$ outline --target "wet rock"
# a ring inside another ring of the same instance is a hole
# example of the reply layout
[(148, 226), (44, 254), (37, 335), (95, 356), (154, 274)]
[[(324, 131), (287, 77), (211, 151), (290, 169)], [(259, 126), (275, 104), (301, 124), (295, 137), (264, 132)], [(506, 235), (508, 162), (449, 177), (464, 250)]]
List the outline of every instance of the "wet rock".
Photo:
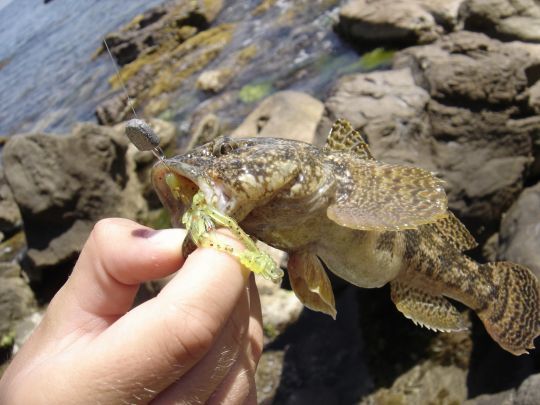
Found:
[(536, 374), (529, 377), (521, 384), (516, 393), (514, 404), (517, 405), (536, 405), (540, 403), (540, 374)]
[(92, 124), (82, 124), (74, 128), (72, 135), (33, 134), (13, 136), (5, 146), (3, 156), (6, 178), (21, 212), (28, 245), (27, 259), (30, 268), (36, 270), (69, 262), (76, 257), (95, 222), (104, 217), (121, 216), (136, 219), (145, 212), (146, 206), (141, 196), (141, 188), (134, 172), (136, 162), (126, 157), (128, 142), (126, 138), (115, 138), (114, 130)]
[(445, 180), (450, 206), (477, 234), (483, 231), (486, 236), (497, 230), (499, 218), (518, 196), (526, 179), (534, 175), (534, 163), (530, 158), (536, 153), (533, 144), (540, 130), (540, 120), (528, 106), (529, 85), (537, 81), (538, 60), (526, 48), (513, 44), (506, 44), (477, 33), (459, 32), (448, 35), (434, 44), (409, 48), (397, 54), (394, 60), (396, 71), (354, 75), (340, 79), (326, 102), (327, 114), (331, 119), (339, 117), (347, 118), (365, 134), (376, 157), (386, 161), (415, 164), (435, 172)]
[(386, 43), (414, 44), (430, 43), (438, 39), (445, 31), (453, 28), (457, 21), (458, 8), (462, 0), (442, 1), (434, 1), (418, 0), (414, 1), (370, 0), (351, 0), (340, 9), (339, 22), (337, 29), (355, 42), (361, 44), (368, 42)]
[(426, 405), (434, 403), (444, 405), (463, 403), (467, 397), (466, 377), (467, 371), (455, 366), (444, 366), (431, 361), (427, 361), (414, 367), (409, 371), (397, 379), (390, 388), (383, 388), (361, 401), (361, 405), (398, 404), (402, 405), (411, 404)]
[(19, 266), (15, 263), (0, 262), (0, 350), (5, 349), (5, 346), (12, 346), (15, 342), (17, 335), (16, 327), (19, 322), (36, 311), (37, 305), (33, 293), (28, 284), (22, 277), (21, 270)]
[(298, 140), (310, 143), (317, 143), (316, 134), (317, 127), (324, 111), (324, 105), (318, 100), (304, 93), (293, 91), (283, 91), (274, 94), (263, 101), (244, 121), (232, 134), (233, 137), (251, 137), (255, 136), (268, 137), (278, 137)]
[[(189, 16), (194, 16), (193, 12), (187, 11), (187, 17), (185, 8), (196, 7), (199, 2), (178, 2), (179, 12), (184, 17), (178, 17), (175, 12), (165, 23), (158, 25), (152, 35), (160, 40), (152, 40), (146, 51), (138, 53), (134, 59), (120, 69), (120, 74), (110, 79), (113, 88), (120, 89), (123, 82), (132, 101), (133, 107), (144, 112), (148, 116), (156, 116), (166, 110), (172, 101), (167, 94), (178, 88), (188, 78), (199, 72), (218, 56), (223, 48), (229, 43), (235, 28), (235, 24), (223, 24), (209, 29), (207, 23), (200, 26), (193, 26)], [(131, 108), (124, 93), (120, 93), (99, 105), (95, 112), (99, 123), (111, 125), (126, 119), (132, 115)], [(211, 1), (206, 3), (215, 3)]]
[(10, 234), (20, 228), (22, 223), (20, 213), (10, 188), (6, 183), (4, 176), (4, 171), (2, 167), (0, 167), (0, 233), (6, 234)]
[(504, 216), (501, 223), (498, 251), (498, 260), (507, 260), (522, 264), (528, 267), (540, 278), (540, 250), (538, 249), (540, 238), (540, 182), (535, 186), (525, 189)]
[[(201, 2), (176, 1), (170, 1), (163, 5), (157, 6), (137, 16), (119, 31), (108, 34), (105, 39), (110, 50), (119, 65), (125, 65), (144, 55), (151, 53), (165, 43), (171, 41), (180, 41), (198, 32), (207, 28), (216, 17), (222, 7), (222, 0), (213, 0)], [(104, 46), (101, 51), (106, 51)]]
[(493, 37), (503, 40), (520, 40), (525, 41), (540, 42), (540, 6), (538, 2), (533, 0), (466, 0), (463, 3), (460, 13), (465, 29), (475, 31), (481, 31)]

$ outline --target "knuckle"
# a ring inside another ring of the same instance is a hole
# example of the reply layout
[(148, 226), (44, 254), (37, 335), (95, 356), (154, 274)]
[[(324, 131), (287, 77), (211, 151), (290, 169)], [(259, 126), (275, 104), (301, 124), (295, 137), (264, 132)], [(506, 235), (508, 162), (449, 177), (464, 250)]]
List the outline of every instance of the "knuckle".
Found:
[(162, 337), (164, 344), (164, 352), (166, 357), (174, 364), (194, 364), (204, 356), (211, 348), (216, 340), (219, 333), (219, 329), (214, 319), (202, 308), (191, 306), (187, 308), (183, 306), (175, 309), (175, 316), (168, 316), (163, 319), (163, 327), (164, 333)]

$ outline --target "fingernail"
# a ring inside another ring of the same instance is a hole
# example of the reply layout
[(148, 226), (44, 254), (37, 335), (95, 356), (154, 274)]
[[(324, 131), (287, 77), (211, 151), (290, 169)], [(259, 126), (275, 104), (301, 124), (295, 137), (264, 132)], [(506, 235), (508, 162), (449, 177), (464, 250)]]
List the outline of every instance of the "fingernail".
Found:
[(182, 229), (174, 228), (172, 229), (168, 229), (153, 231), (153, 232), (148, 239), (153, 243), (165, 246), (170, 246), (179, 250), (186, 235), (186, 230)]

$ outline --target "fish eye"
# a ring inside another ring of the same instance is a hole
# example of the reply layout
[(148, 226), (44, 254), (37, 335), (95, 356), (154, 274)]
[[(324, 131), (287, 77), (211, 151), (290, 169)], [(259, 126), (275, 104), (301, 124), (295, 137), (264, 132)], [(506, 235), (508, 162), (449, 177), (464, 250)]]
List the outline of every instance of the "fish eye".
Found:
[(213, 152), (214, 156), (218, 157), (226, 155), (233, 151), (237, 147), (236, 143), (229, 138), (223, 138), (215, 143), (213, 148)]

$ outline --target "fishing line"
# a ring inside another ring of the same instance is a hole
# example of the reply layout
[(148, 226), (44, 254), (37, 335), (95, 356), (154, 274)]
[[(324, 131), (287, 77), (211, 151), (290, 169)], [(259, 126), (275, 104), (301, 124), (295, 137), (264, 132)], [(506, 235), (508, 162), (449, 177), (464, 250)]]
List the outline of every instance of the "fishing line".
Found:
[(137, 114), (134, 108), (132, 100), (123, 81), (117, 64), (104, 37), (103, 42), (115, 69), (117, 79), (121, 86), (126, 97), (127, 103), (131, 109), (135, 118), (126, 123), (125, 133), (132, 143), (141, 151), (152, 151), (152, 152), (156, 158), (166, 165), (164, 161), (164, 153), (160, 146), (160, 138), (144, 120), (139, 119)]

